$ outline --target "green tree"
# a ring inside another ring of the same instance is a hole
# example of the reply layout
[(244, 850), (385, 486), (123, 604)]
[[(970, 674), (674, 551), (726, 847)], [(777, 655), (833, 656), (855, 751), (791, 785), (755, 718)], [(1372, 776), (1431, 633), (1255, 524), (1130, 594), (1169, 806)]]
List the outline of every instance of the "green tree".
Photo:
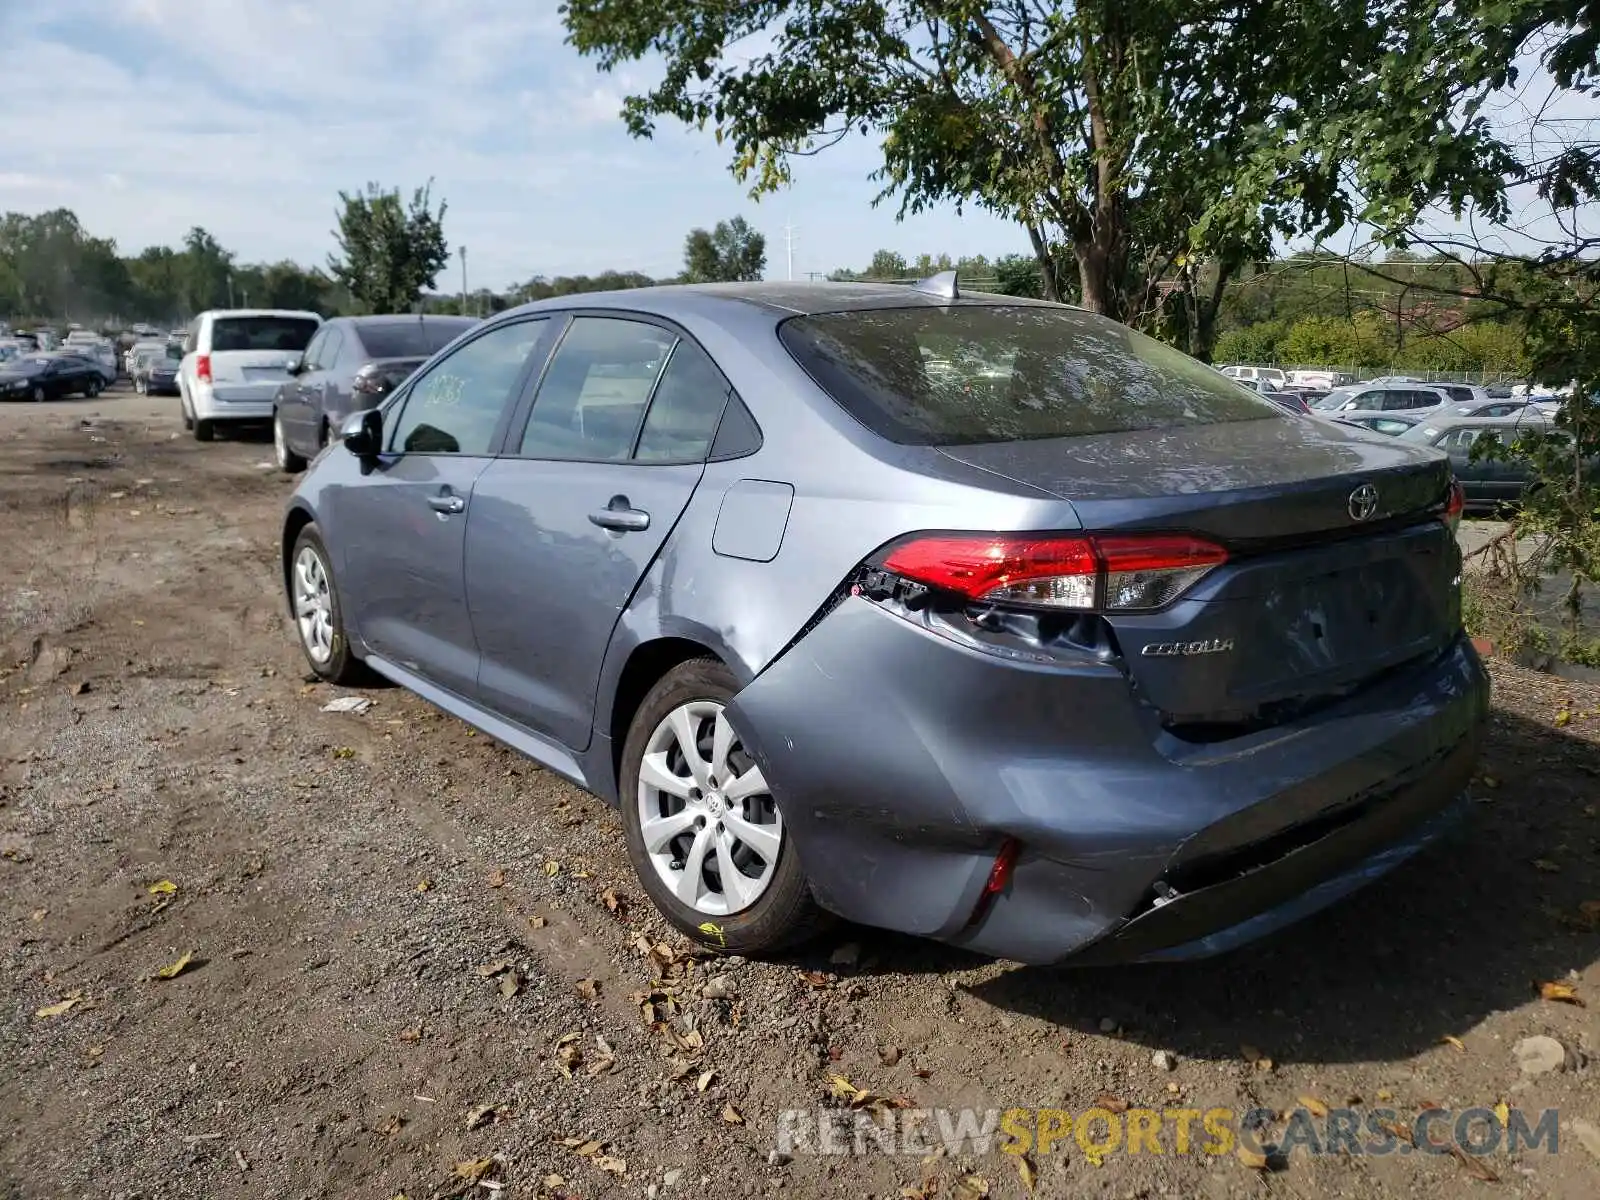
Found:
[(307, 270), (288, 259), (259, 268), (259, 283), (251, 292), (252, 301), (266, 307), (322, 312), (327, 312), (332, 281), (320, 271), (313, 269)]
[(229, 294), (234, 255), (228, 251), (205, 229), (197, 226), (190, 229), (185, 238), (179, 271), (182, 300), (187, 311), (192, 314), (233, 303)]
[(711, 232), (701, 228), (692, 229), (684, 242), (684, 282), (728, 282), (761, 280), (766, 266), (765, 238), (748, 225), (741, 216), (728, 221), (720, 221)]
[[(1166, 327), (1198, 354), (1208, 351), (1225, 285), (1244, 263), (1264, 256), (1274, 237), (1336, 227), (1350, 216), (1345, 177), (1355, 155), (1379, 152), (1335, 132), (1390, 98), (1364, 81), (1387, 52), (1390, 30), (1402, 14), (1413, 24), (1442, 4), (1421, 0), (1145, 0), (1040, 4), (1030, 0), (800, 0), (691, 4), (673, 0), (569, 0), (563, 12), (571, 43), (609, 69), (657, 55), (666, 64), (658, 86), (628, 98), (623, 113), (633, 134), (648, 136), (661, 116), (711, 128), (731, 150), (733, 172), (760, 193), (786, 184), (793, 155), (815, 153), (853, 130), (872, 130), (882, 139), (881, 198), (898, 196), (902, 215), (945, 202), (978, 204), (1022, 224), (1030, 235), (1046, 296), (1065, 295), (1058, 248), (1070, 254), (1084, 305), (1112, 316)], [(1445, 141), (1452, 150), (1430, 181), (1434, 188), (1482, 166), (1477, 126), (1462, 129), (1444, 89), (1417, 87), (1405, 96), (1437, 123), (1432, 136), (1406, 148), (1414, 157)], [(1288, 157), (1281, 148), (1306, 136), (1302, 123), (1340, 153)], [(773, 38), (772, 50), (751, 59), (727, 53), (737, 41), (757, 33)]]
[(404, 203), (398, 188), (387, 190), (370, 182), (363, 194), (338, 193), (341, 204), (334, 236), (340, 252), (327, 260), (332, 274), (368, 312), (410, 312), (423, 291), (430, 288), (450, 259), (442, 225), (447, 206), (442, 200), (436, 213), (431, 209), (431, 182), (414, 191), (409, 204)]

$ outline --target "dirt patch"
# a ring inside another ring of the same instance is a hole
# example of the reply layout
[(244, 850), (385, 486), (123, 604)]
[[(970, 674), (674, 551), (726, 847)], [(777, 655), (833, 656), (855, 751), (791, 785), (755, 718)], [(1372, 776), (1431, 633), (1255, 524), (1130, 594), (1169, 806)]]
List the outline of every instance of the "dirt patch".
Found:
[[(492, 1195), (621, 1196), (1021, 1196), (1025, 1171), (996, 1145), (939, 1154), (901, 1138), (898, 1153), (775, 1153), (785, 1110), (871, 1114), (903, 1131), (918, 1110), (1121, 1107), (1284, 1111), (1310, 1100), (1411, 1122), (1426, 1106), (1560, 1108), (1561, 1149), (1488, 1154), (1492, 1185), (1452, 1155), (1291, 1152), (1275, 1172), (1223, 1155), (1163, 1152), (1093, 1154), (1072, 1135), (1026, 1161), (1041, 1196), (1457, 1196), (1467, 1186), (1524, 1196), (1600, 1195), (1600, 1164), (1581, 1133), (1600, 1125), (1595, 1012), (1600, 1009), (1600, 690), (1497, 667), (1497, 705), (1469, 823), (1455, 838), (1333, 911), (1228, 959), (1179, 967), (1025, 971), (905, 938), (851, 929), (783, 963), (697, 960), (639, 898), (611, 811), (398, 689), (375, 689), (363, 715), (323, 713), (336, 691), (307, 681), (281, 612), (275, 547), (287, 480), (261, 468), (268, 447), (245, 439), (204, 446), (181, 434), (174, 401), (106, 395), (97, 404), (0, 408), (0, 1153), (0, 1197)], [(1553, 1036), (1572, 1056), (1549, 1074), (1526, 1074), (1512, 1050), (1528, 1036)]]

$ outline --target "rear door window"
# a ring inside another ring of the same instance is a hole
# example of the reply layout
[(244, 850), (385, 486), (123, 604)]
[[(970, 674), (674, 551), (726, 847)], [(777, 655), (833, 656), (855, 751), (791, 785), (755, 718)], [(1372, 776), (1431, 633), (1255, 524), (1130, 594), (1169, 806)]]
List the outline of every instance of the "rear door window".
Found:
[(671, 331), (644, 322), (618, 318), (578, 317), (572, 320), (543, 377), (518, 451), (523, 457), (580, 461), (619, 461), (629, 459), (648, 403), (677, 338)]
[(287, 316), (259, 315), (219, 317), (213, 323), (210, 348), (212, 353), (236, 351), (266, 351), (303, 352), (322, 324), (314, 319)]
[(1287, 419), (1279, 408), (1183, 353), (1107, 319), (1080, 310), (1042, 306), (969, 304), (919, 306), (851, 311), (792, 317), (780, 326), (779, 338), (794, 358), (839, 405), (869, 429), (893, 442), (916, 445), (957, 445), (1159, 429), (1250, 420)]
[(707, 354), (697, 344), (682, 338), (676, 344), (650, 404), (633, 456), (638, 460), (652, 462), (702, 461), (708, 454), (731, 388)]

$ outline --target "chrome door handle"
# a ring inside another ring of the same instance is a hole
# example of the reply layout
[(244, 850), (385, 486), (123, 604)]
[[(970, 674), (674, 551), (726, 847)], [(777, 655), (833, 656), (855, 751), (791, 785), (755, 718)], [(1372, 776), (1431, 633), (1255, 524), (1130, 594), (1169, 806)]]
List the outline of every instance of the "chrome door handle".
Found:
[(650, 523), (650, 516), (647, 512), (626, 506), (625, 498), (621, 506), (611, 507), (591, 512), (588, 518), (591, 523), (599, 527), (618, 532), (648, 530)]
[(429, 497), (428, 503), (433, 510), (441, 514), (460, 514), (466, 509), (466, 502), (464, 498), (451, 494), (442, 494)]

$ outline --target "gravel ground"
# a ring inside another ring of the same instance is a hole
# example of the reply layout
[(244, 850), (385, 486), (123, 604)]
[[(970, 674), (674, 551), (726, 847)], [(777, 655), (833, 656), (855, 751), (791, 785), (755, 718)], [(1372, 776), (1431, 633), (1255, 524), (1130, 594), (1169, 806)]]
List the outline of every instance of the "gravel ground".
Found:
[[(697, 959), (639, 900), (610, 810), (400, 690), (373, 689), (365, 714), (324, 713), (337, 690), (309, 682), (277, 602), (276, 523), (287, 488), (263, 439), (199, 445), (180, 432), (175, 401), (109, 393), (97, 401), (0, 408), (0, 1197), (853, 1196), (1097, 1195), (1131, 1197), (1511, 1195), (1591, 1198), (1600, 1193), (1599, 903), (1600, 690), (1496, 666), (1497, 704), (1471, 820), (1459, 835), (1337, 909), (1232, 958), (1179, 967), (1044, 971), (985, 961), (910, 939), (850, 928), (783, 962)], [(1073, 1137), (1025, 1158), (969, 1144), (947, 1153), (776, 1153), (783, 1110), (874, 1113), (903, 1123), (919, 1109), (1288, 1108), (1319, 1103), (1412, 1116), (1430, 1106), (1560, 1108), (1560, 1152), (1499, 1150), (1476, 1163), (1444, 1154), (1188, 1154), (1089, 1153)], [(1513, 1050), (1534, 1035), (1560, 1043), (1543, 1074)]]

